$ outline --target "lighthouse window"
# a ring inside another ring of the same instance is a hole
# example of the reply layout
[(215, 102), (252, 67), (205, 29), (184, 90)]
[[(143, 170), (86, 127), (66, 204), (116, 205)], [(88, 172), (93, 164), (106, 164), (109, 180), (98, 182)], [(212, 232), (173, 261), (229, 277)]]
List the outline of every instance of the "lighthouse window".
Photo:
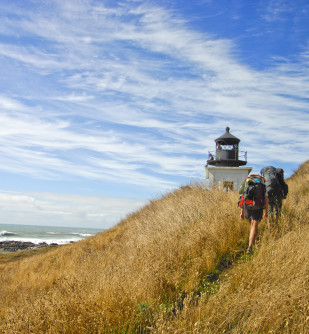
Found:
[(236, 145), (219, 145), (218, 144), (217, 149), (222, 150), (234, 150), (238, 148), (238, 146)]

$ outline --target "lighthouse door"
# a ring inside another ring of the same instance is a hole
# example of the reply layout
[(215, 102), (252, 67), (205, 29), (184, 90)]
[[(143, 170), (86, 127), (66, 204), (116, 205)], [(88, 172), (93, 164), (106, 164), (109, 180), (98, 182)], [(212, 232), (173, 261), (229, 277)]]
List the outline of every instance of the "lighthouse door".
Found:
[(223, 184), (223, 190), (227, 191), (227, 192), (235, 190), (234, 189), (234, 182), (232, 181), (224, 181)]

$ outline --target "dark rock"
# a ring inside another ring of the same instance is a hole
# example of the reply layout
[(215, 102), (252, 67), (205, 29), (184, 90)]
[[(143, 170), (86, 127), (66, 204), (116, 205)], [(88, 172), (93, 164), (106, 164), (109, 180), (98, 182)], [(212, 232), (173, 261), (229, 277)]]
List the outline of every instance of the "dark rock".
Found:
[(48, 246), (48, 244), (44, 242), (45, 243), (38, 244), (38, 245), (31, 242), (13, 241), (4, 241), (0, 242), (0, 250), (6, 252), (15, 252), (19, 251), (24, 250), (41, 247)]

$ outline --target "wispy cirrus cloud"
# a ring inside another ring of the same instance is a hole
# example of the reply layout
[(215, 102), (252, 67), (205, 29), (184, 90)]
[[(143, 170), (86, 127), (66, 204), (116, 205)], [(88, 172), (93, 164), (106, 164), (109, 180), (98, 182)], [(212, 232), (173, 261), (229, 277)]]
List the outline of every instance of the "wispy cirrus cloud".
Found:
[[(0, 42), (0, 60), (10, 68), (17, 66), (23, 70), (12, 77), (19, 84), (13, 89), (5, 89), (5, 82), (1, 84), (3, 93), (0, 102), (1, 121), (5, 126), (0, 138), (5, 146), (2, 150), (3, 162), (0, 168), (43, 178), (66, 178), (68, 174), (87, 179), (109, 180), (137, 185), (144, 184), (157, 189), (168, 188), (190, 178), (204, 178), (203, 166), (208, 151), (214, 148), (214, 139), (222, 133), (227, 125), (236, 130), (245, 148), (251, 152), (252, 162), (258, 164), (267, 161), (290, 162), (290, 153), (296, 161), (303, 161), (308, 139), (308, 60), (300, 54), (293, 62), (288, 61), (260, 71), (238, 61), (235, 41), (190, 29), (189, 21), (164, 8), (151, 3), (129, 2), (109, 6), (87, 1), (52, 1), (44, 6), (34, 6), (32, 10), (17, 8), (11, 3), (2, 8), (7, 21), (0, 23), (2, 34), (8, 38)], [(12, 87), (8, 73), (3, 69), (3, 79)], [(296, 139), (297, 149), (288, 146)], [(21, 41), (12, 43), (9, 36)]]

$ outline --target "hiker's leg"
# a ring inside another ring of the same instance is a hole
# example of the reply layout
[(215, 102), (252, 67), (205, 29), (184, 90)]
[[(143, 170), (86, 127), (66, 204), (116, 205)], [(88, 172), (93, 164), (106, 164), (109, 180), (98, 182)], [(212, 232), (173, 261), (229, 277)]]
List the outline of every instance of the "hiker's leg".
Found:
[(275, 202), (273, 198), (269, 198), (268, 211), (268, 227), (270, 227), (270, 222), (273, 222), (274, 217), (274, 213), (276, 206)]
[(250, 218), (250, 227), (249, 244), (248, 248), (249, 252), (251, 252), (255, 242), (257, 235), (258, 229), (258, 225), (261, 220), (263, 216), (263, 209), (258, 209), (260, 210), (250, 210), (248, 215)]
[(252, 249), (253, 246), (257, 236), (258, 227), (259, 221), (257, 220), (252, 219), (251, 221), (251, 225), (249, 239), (249, 249)]
[(281, 213), (282, 203), (282, 199), (281, 197), (277, 197), (276, 199), (275, 212), (275, 219), (276, 223), (277, 223)]

